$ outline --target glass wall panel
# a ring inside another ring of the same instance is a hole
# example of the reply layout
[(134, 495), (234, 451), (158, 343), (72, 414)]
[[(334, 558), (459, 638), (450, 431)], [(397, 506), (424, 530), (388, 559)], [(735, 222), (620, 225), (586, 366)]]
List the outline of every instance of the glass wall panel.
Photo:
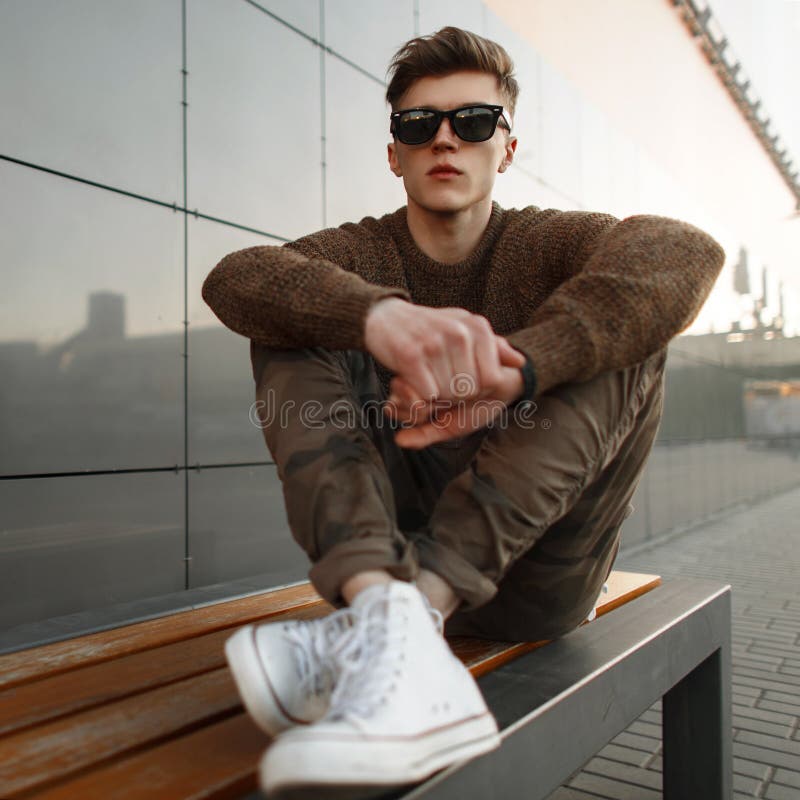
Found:
[(748, 371), (755, 380), (759, 369), (781, 371), (792, 375), (793, 367), (765, 367), (755, 364), (748, 368), (710, 364), (708, 356), (702, 361), (677, 351), (677, 347), (688, 348), (687, 337), (681, 337), (675, 347), (671, 347), (667, 373), (666, 400), (658, 441), (650, 457), (647, 469), (633, 502), (637, 509), (645, 509), (646, 527), (642, 528), (635, 514), (625, 523), (623, 546), (629, 546), (647, 538), (660, 536), (678, 528), (699, 524), (709, 516), (739, 504), (752, 502), (800, 485), (800, 463), (797, 440), (790, 436), (764, 437), (746, 431), (741, 411), (742, 394)]
[[(333, 226), (348, 221), (357, 221), (368, 215), (377, 217), (404, 205), (406, 201), (402, 180), (393, 175), (388, 167), (386, 144), (390, 141), (389, 128), (389, 112), (382, 87), (333, 57), (326, 57), (327, 224)], [(345, 113), (344, 109), (357, 109), (356, 113)]]
[(400, 46), (414, 35), (413, 0), (396, 0), (392, 2), (373, 2), (369, 0), (327, 0), (324, 5), (325, 13), (325, 44), (379, 79), (384, 80), (389, 61)]
[(621, 218), (641, 212), (641, 208), (639, 202), (637, 173), (638, 149), (631, 139), (619, 133), (614, 133), (610, 139), (610, 156), (609, 160), (611, 172), (611, 213)]
[(181, 197), (181, 4), (179, 0), (142, 0), (132, 3), (121, 0), (73, 0), (63, 3), (40, 0), (8, 0), (3, 3), (0, 30), (0, 107), (7, 110), (0, 119), (0, 153), (173, 203)]
[(640, 153), (638, 161), (638, 182), (640, 207), (647, 213), (682, 218), (686, 212), (686, 204), (683, 193), (664, 171), (647, 155)]
[(650, 500), (652, 530), (654, 535), (670, 530), (679, 524), (681, 516), (680, 512), (681, 498), (677, 493), (678, 489), (677, 472), (679, 465), (674, 446), (669, 444), (658, 444), (654, 449), (649, 461), (649, 468), (651, 472), (651, 485), (653, 489)]
[(535, 195), (533, 204), (543, 209), (574, 210), (580, 208), (574, 197), (564, 195), (554, 187), (544, 182), (537, 182), (535, 188)]
[(182, 346), (183, 286), (183, 216), (167, 209), (6, 162), (0, 162), (0, 216), (3, 220), (2, 259), (4, 267), (4, 290), (0, 296), (0, 365), (5, 379), (0, 383), (0, 472), (7, 474), (171, 465), (183, 460), (183, 373)]
[(418, 0), (419, 14), (419, 34), (426, 34), (432, 33), (445, 26), (454, 25), (471, 31), (481, 35), (485, 35), (487, 11), (485, 6), (481, 0)]
[(184, 589), (184, 475), (176, 473), (129, 474), (0, 481), (0, 629), (44, 619)]
[(584, 101), (580, 105), (580, 153), (581, 175), (581, 201), (586, 210), (611, 213), (611, 185), (612, 181), (610, 157), (611, 147), (610, 139), (614, 134), (605, 116), (593, 106)]
[(320, 36), (320, 0), (258, 0), (258, 5), (272, 12), (283, 20), (302, 31), (319, 40)]
[(189, 208), (290, 239), (322, 226), (322, 169), (319, 48), (246, 2), (220, 3), (213, 0), (196, 0), (188, 5), (189, 122), (188, 131)]
[(202, 284), (211, 268), (227, 254), (251, 246), (280, 244), (275, 240), (210, 221), (189, 218), (189, 357), (188, 362), (189, 390), (188, 394), (189, 464), (265, 461), (270, 458), (260, 430), (251, 423), (249, 412), (254, 399), (254, 387), (249, 354), (249, 340), (227, 329), (217, 319), (201, 297)]
[(520, 90), (513, 121), (513, 132), (518, 141), (514, 159), (515, 163), (528, 173), (536, 176), (541, 176), (541, 139), (542, 117), (540, 85), (540, 59), (538, 54), (528, 42), (506, 26), (504, 22), (491, 12), (486, 11), (486, 36), (501, 44), (508, 52), (514, 62), (516, 76)]
[(264, 585), (279, 585), (307, 578), (309, 559), (291, 537), (286, 518), (280, 481), (273, 466), (248, 468), (228, 468), (192, 471), (189, 476), (189, 521), (191, 561), (191, 587), (200, 586), (257, 575), (265, 575)]
[(580, 99), (575, 89), (545, 61), (541, 62), (542, 141), (542, 178), (560, 192), (573, 199), (573, 203), (579, 202), (581, 186), (580, 143)]
[(539, 181), (512, 165), (506, 172), (497, 176), (493, 197), (503, 208), (523, 208), (530, 205), (539, 205)]

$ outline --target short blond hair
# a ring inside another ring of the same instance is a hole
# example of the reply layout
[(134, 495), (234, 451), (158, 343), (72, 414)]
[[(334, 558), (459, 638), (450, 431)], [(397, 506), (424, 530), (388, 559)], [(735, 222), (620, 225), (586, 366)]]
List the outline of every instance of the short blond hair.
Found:
[(443, 76), (460, 71), (477, 71), (495, 76), (509, 113), (513, 116), (519, 92), (519, 86), (514, 75), (514, 64), (506, 50), (499, 44), (476, 34), (456, 27), (448, 26), (433, 34), (417, 37), (406, 42), (392, 58), (387, 72), (389, 79), (386, 98), (393, 110), (397, 110), (397, 103), (415, 81), (428, 76)]

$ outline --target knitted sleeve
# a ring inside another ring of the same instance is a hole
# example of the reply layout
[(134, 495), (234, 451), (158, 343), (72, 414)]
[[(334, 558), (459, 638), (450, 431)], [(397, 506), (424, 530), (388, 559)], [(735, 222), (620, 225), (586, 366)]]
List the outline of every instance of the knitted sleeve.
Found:
[(507, 337), (510, 343), (530, 356), (535, 369), (539, 394), (563, 382), (585, 381), (606, 370), (624, 368), (640, 362), (663, 347), (694, 320), (712, 288), (724, 262), (724, 251), (712, 237), (688, 223), (662, 217), (642, 215), (619, 221), (607, 215), (570, 212), (551, 217), (533, 240), (548, 251), (538, 256), (539, 265), (546, 261), (553, 272), (561, 272), (564, 280), (533, 313), (525, 326)]
[(380, 243), (369, 230), (350, 225), (342, 228), (326, 230), (284, 246), (258, 246), (235, 252), (222, 259), (207, 277), (202, 288), (202, 297), (222, 322), (232, 330), (261, 344), (278, 349), (322, 346), (334, 349), (364, 349), (363, 332), (367, 311), (378, 300), (392, 296), (410, 299), (409, 293), (402, 287), (379, 285), (364, 278), (376, 275), (380, 260)]

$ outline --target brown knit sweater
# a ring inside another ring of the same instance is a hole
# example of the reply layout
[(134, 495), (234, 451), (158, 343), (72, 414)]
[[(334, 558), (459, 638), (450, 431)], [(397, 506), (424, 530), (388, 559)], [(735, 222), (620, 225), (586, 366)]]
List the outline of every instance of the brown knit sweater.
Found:
[(398, 296), (429, 307), (459, 306), (487, 317), (496, 332), (529, 355), (535, 368), (538, 394), (567, 381), (584, 381), (605, 370), (623, 368), (639, 362), (660, 349), (695, 319), (724, 262), (724, 251), (709, 235), (686, 223), (663, 217), (639, 215), (619, 221), (611, 215), (538, 209), (502, 210), (495, 202), (485, 233), (473, 253), (461, 263), (446, 264), (429, 259), (416, 245), (407, 226), (405, 207), (378, 219), (371, 218), (318, 232), (283, 246), (257, 246), (227, 255), (211, 272), (203, 285), (203, 298), (227, 327), (257, 342), (280, 350), (319, 345), (332, 349), (364, 349), (364, 322), (369, 307), (382, 297)]

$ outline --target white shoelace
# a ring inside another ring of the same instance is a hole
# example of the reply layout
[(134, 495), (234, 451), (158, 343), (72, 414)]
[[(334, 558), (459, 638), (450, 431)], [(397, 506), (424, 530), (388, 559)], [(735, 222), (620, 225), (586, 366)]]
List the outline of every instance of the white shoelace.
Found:
[(359, 620), (354, 629), (353, 635), (338, 653), (339, 679), (333, 693), (327, 718), (332, 720), (344, 718), (363, 719), (372, 715), (376, 708), (386, 702), (396, 680), (402, 673), (402, 663), (405, 657), (402, 646), (406, 638), (405, 630), (396, 631), (399, 626), (392, 626), (392, 632), (386, 622), (388, 600), (383, 596), (376, 596), (360, 609)]
[[(370, 717), (378, 707), (386, 703), (403, 671), (403, 663), (406, 657), (404, 647), (407, 636), (406, 629), (398, 625), (387, 626), (388, 598), (378, 595), (369, 600), (359, 611), (359, 620), (350, 638), (337, 652), (339, 675), (331, 700), (328, 719), (348, 718), (353, 719), (364, 719)], [(422, 595), (437, 631), (441, 634), (443, 630), (443, 615), (429, 604), (426, 597)], [(404, 601), (395, 599), (394, 603)]]
[(311, 624), (300, 624), (291, 626), (286, 632), (286, 638), (293, 646), (296, 663), (301, 683), (301, 690), (318, 695), (327, 692), (335, 679), (339, 662), (338, 653), (348, 647), (350, 637), (347, 633), (355, 631), (357, 619), (355, 612), (349, 608), (342, 608)]

